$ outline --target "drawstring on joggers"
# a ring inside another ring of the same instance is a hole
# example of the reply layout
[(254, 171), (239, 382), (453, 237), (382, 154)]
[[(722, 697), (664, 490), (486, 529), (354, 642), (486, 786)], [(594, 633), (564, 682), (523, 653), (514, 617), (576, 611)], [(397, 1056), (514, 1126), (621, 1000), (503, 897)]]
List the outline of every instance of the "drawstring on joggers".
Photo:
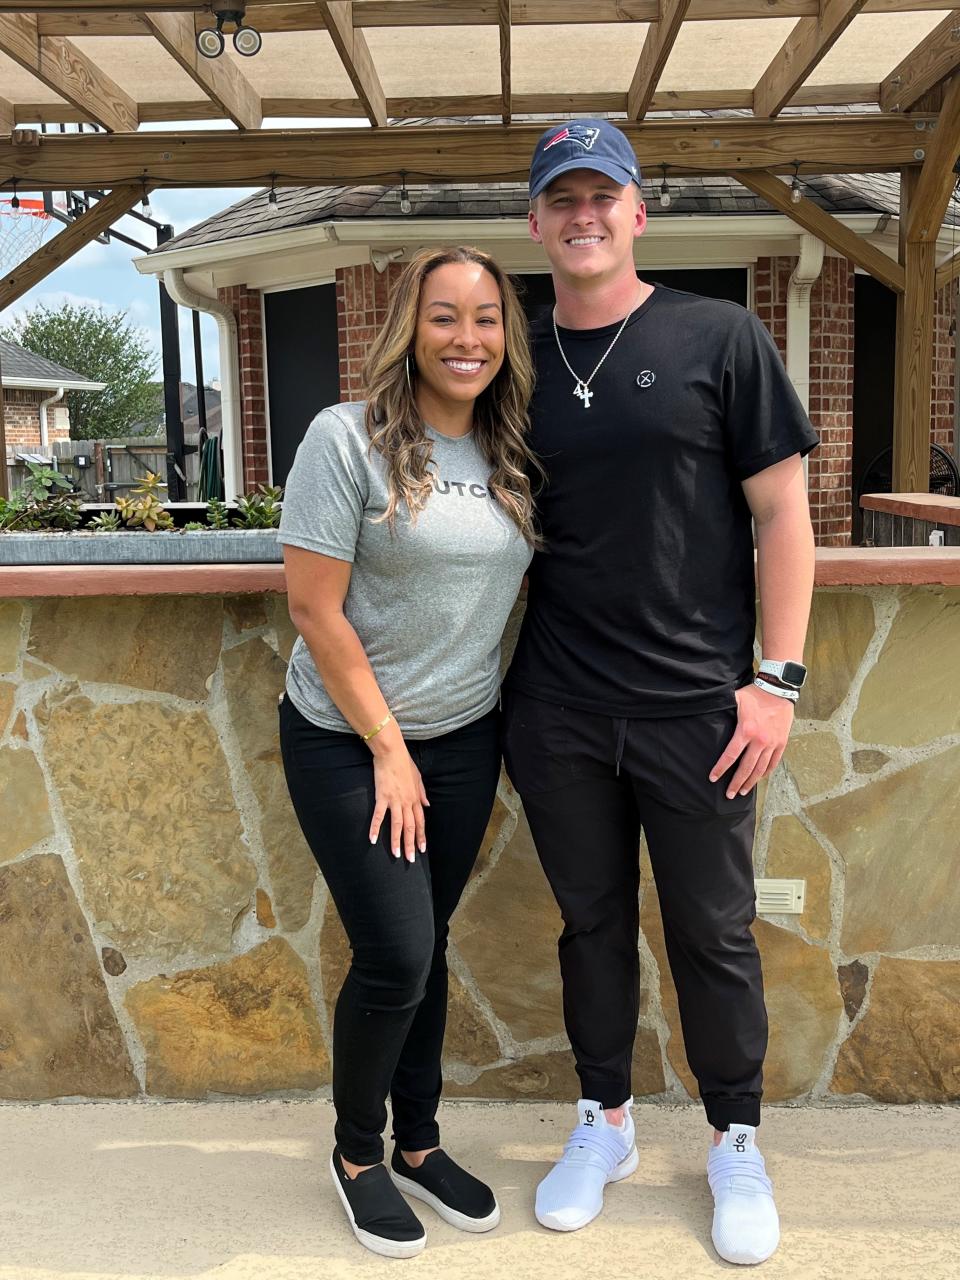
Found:
[(616, 776), (619, 777), (620, 773), (620, 767), (624, 748), (627, 729), (627, 718), (622, 718), (617, 721), (618, 727), (618, 731), (616, 751)]

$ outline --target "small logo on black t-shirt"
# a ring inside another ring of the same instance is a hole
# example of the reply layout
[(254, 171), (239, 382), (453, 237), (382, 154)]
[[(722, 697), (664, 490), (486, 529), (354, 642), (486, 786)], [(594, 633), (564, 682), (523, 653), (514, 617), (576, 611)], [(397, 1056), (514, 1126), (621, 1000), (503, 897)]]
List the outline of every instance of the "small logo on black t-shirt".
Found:
[(656, 374), (651, 370), (643, 370), (638, 375), (636, 379), (637, 384), (640, 388), (645, 389), (651, 387), (654, 383), (656, 379)]

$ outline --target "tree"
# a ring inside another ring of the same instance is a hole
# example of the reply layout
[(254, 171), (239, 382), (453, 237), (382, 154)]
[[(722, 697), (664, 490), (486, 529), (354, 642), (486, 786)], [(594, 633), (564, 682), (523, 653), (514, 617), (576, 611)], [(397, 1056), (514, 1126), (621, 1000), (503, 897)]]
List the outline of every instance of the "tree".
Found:
[(0, 330), (0, 335), (32, 352), (107, 386), (100, 392), (67, 391), (64, 398), (70, 413), (70, 434), (73, 439), (107, 439), (130, 434), (134, 424), (150, 418), (156, 409), (157, 391), (152, 379), (157, 367), (156, 358), (141, 333), (128, 322), (126, 311), (109, 311), (101, 307), (65, 303), (53, 310), (41, 305), (16, 317), (11, 325)]

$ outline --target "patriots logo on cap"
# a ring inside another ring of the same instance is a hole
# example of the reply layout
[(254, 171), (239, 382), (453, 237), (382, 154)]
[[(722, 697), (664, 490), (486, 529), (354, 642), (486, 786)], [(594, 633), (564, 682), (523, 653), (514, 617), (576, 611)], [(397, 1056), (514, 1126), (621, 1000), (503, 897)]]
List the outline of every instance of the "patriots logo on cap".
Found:
[(543, 147), (544, 152), (560, 142), (568, 140), (578, 144), (586, 150), (591, 151), (601, 131), (597, 128), (573, 125), (562, 129), (549, 140)]

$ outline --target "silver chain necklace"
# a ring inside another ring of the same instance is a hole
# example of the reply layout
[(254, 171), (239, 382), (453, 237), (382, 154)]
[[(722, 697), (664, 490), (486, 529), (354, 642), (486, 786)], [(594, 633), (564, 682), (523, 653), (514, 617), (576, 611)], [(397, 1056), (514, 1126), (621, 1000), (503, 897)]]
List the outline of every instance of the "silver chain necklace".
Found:
[(592, 372), (586, 380), (582, 379), (571, 366), (562, 347), (556, 319), (556, 306), (552, 313), (553, 329), (558, 349), (564, 364), (575, 381), (574, 395), (581, 400), (584, 408), (589, 409), (594, 393), (590, 391), (590, 385), (598, 372), (618, 341), (629, 319), (640, 304), (639, 300), (624, 318), (608, 347)]

